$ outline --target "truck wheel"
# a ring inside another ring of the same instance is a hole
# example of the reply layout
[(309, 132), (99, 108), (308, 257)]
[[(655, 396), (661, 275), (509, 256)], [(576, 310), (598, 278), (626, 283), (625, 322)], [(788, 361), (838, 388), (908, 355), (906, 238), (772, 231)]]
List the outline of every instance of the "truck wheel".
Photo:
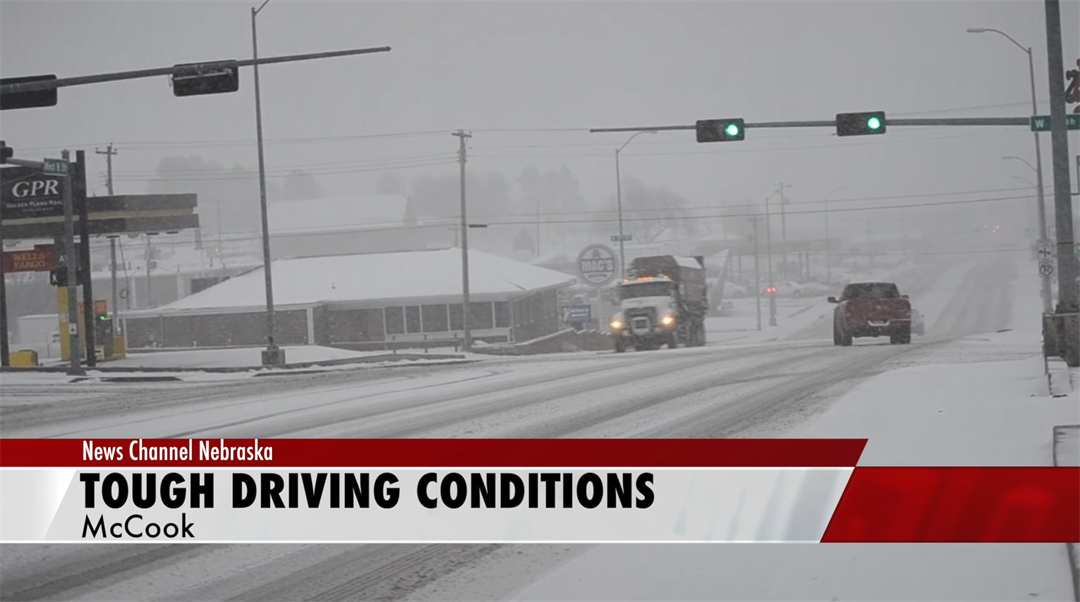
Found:
[(621, 353), (625, 352), (626, 348), (624, 341), (620, 340), (616, 340), (614, 345), (614, 349), (616, 353)]
[(839, 327), (837, 335), (838, 337), (838, 345), (843, 346), (851, 346), (853, 342), (853, 337), (848, 333), (841, 327)]
[(706, 346), (706, 330), (703, 324), (699, 324), (697, 330), (697, 346), (703, 347)]
[(890, 334), (890, 344), (910, 344), (911, 338), (911, 330), (909, 325), (909, 327), (896, 331)]

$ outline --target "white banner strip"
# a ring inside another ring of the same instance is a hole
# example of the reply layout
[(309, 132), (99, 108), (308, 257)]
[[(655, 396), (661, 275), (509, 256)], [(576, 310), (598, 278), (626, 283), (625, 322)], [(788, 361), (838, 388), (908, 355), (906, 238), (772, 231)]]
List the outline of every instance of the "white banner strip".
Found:
[(846, 468), (566, 469), (375, 470), (371, 469), (188, 469), (176, 470), (0, 469), (0, 542), (147, 543), (565, 543), (819, 542), (854, 469)]

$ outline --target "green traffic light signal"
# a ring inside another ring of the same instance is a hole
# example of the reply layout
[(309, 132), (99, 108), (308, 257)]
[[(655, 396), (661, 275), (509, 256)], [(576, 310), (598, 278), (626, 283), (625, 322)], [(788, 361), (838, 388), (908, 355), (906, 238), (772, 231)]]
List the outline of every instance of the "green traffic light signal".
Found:
[(836, 135), (840, 137), (851, 136), (884, 134), (887, 128), (885, 111), (874, 111), (872, 112), (848, 113), (836, 114)]
[(740, 141), (745, 139), (744, 125), (745, 127), (744, 119), (738, 118), (732, 118), (730, 119), (722, 119), (700, 120), (696, 123), (697, 142), (702, 143), (728, 141)]

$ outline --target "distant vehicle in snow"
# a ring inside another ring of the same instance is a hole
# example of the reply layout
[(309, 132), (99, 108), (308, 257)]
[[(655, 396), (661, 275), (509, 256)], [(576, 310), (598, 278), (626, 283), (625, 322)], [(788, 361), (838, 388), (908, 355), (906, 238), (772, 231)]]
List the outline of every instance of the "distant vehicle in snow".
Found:
[(925, 331), (924, 316), (918, 311), (913, 309), (912, 313), (911, 332), (919, 336), (925, 336)]
[(840, 346), (850, 346), (854, 338), (888, 336), (891, 344), (910, 344), (912, 329), (912, 309), (907, 295), (901, 295), (896, 284), (881, 282), (851, 283), (844, 288), (840, 298), (828, 297), (829, 302), (837, 304), (834, 314), (834, 344)]

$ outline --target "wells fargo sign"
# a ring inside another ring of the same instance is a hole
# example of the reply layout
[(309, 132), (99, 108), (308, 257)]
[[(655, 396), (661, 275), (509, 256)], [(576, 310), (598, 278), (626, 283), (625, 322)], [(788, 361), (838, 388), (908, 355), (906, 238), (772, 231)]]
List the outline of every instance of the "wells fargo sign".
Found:
[(49, 271), (56, 268), (58, 263), (58, 256), (53, 248), (37, 248), (30, 250), (26, 250), (3, 252), (3, 269), (4, 273), (19, 272), (34, 272)]

